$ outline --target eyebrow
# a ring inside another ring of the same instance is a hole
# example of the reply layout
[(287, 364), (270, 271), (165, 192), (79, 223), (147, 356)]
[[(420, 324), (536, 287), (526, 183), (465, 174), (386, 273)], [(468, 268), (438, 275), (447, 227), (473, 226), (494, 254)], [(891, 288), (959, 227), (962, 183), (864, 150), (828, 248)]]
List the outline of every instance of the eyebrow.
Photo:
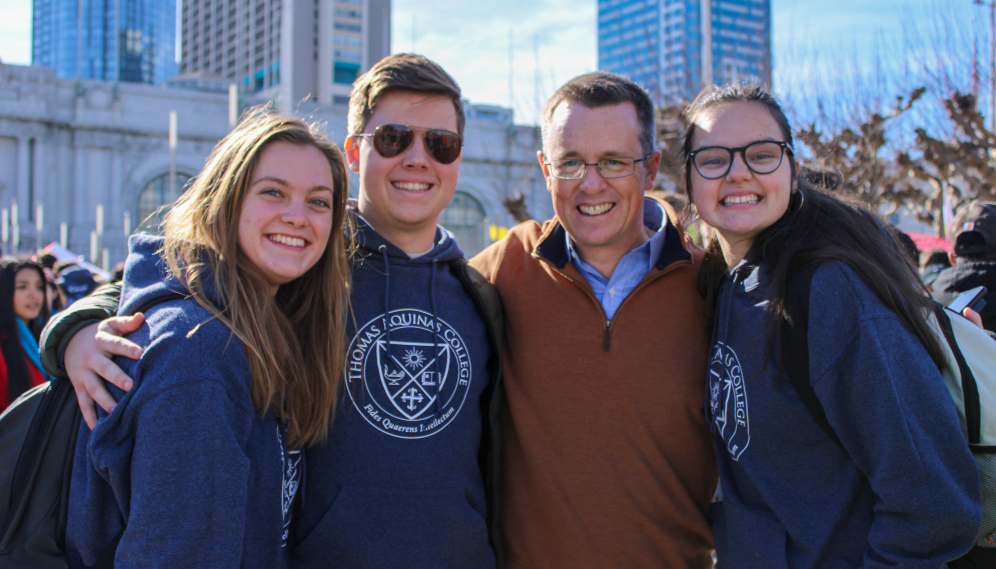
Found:
[(746, 144), (739, 147), (729, 147), (716, 144), (708, 144), (702, 145), (692, 149), (692, 151), (696, 151), (705, 148), (712, 148), (716, 147), (721, 148), (739, 148), (748, 146), (748, 145), (760, 142), (784, 142), (786, 141), (770, 138), (762, 138), (749, 142)]
[[(255, 185), (261, 182), (268, 181), (277, 183), (284, 186), (289, 186), (290, 184), (286, 181), (280, 178), (273, 176), (264, 176), (255, 180), (251, 185)], [(334, 194), (333, 190), (323, 185), (313, 186), (309, 191), (326, 191)]]
[[(603, 157), (599, 159), (611, 157), (629, 157), (629, 153), (613, 150), (604, 152), (599, 156)], [(571, 158), (580, 157), (580, 152), (572, 150), (562, 155), (561, 159), (566, 159)]]

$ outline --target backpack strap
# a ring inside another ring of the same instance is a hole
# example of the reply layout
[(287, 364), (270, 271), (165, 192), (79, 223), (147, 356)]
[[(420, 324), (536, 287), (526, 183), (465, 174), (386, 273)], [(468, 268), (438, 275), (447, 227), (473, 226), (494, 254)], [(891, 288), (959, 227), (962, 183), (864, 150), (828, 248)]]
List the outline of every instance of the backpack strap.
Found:
[(824, 410), (814, 391), (810, 379), (809, 362), (808, 323), (810, 293), (812, 278), (817, 266), (812, 264), (789, 276), (786, 288), (786, 309), (789, 318), (782, 321), (781, 360), (790, 382), (800, 399), (815, 421), (822, 429), (839, 447), (844, 448), (839, 438), (828, 421)]
[(465, 257), (449, 261), (450, 270), (455, 274), (470, 298), (474, 301), (489, 333), (492, 347), (494, 364), (491, 368), (491, 379), (481, 398), (481, 410), (483, 419), (481, 443), (478, 454), (478, 461), (485, 487), (488, 515), (487, 523), (490, 542), (494, 551), (498, 567), (504, 567), (503, 535), (501, 526), (503, 447), (502, 410), (504, 406), (504, 387), (502, 383), (502, 347), (504, 336), (504, 323), (502, 302), (496, 288), (479, 272), (469, 265)]
[(975, 445), (979, 445), (981, 436), (981, 403), (979, 389), (975, 376), (964, 355), (955, 336), (950, 317), (948, 316), (946, 307), (935, 302), (933, 309), (934, 314), (943, 335), (939, 340), (945, 342), (953, 355), (957, 366), (961, 383), (968, 435), (968, 443)]

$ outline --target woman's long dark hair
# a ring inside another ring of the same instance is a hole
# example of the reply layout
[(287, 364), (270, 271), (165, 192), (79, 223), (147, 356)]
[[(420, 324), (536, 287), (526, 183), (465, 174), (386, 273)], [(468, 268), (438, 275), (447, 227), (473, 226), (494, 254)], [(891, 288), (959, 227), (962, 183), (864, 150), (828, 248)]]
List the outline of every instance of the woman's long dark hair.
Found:
[[(26, 355), (22, 346), (13, 303), (16, 274), (23, 269), (32, 269), (37, 271), (42, 283), (46, 282), (44, 272), (41, 266), (31, 261), (9, 257), (0, 258), (0, 347), (7, 372), (7, 400), (9, 404), (32, 386)], [(25, 322), (37, 339), (41, 328), (49, 315), (43, 292), (42, 297), (42, 307), (38, 317), (32, 320)]]
[[(781, 343), (781, 326), (775, 324), (786, 317), (785, 301), (789, 276), (807, 266), (833, 260), (844, 262), (854, 269), (884, 304), (912, 330), (935, 362), (939, 364), (943, 358), (941, 346), (923, 316), (933, 305), (914, 265), (891, 231), (855, 197), (841, 193), (846, 187), (833, 193), (813, 182), (827, 178), (817, 169), (808, 168), (798, 173), (793, 159), (791, 163), (792, 175), (798, 189), (792, 193), (787, 211), (780, 219), (757, 235), (747, 256), (748, 262), (765, 265), (770, 270), (768, 348)], [(778, 125), (786, 142), (792, 144), (792, 135), (788, 120), (775, 98), (760, 87), (752, 84), (736, 83), (704, 90), (685, 112), (687, 126), (683, 148), (686, 159), (691, 149), (697, 120), (705, 111), (727, 103), (744, 102), (757, 104), (766, 108)], [(713, 237), (707, 245), (707, 259), (700, 276), (700, 283), (709, 307), (715, 307), (721, 282), (728, 269), (717, 238)], [(686, 182), (690, 198), (692, 192), (690, 162), (686, 160)]]

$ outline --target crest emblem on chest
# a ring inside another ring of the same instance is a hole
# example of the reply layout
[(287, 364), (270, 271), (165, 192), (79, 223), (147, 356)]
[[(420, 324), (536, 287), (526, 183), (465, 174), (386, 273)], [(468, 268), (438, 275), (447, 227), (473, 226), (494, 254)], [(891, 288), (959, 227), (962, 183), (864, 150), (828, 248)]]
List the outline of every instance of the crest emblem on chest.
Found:
[(412, 309), (399, 309), (372, 319), (358, 330), (349, 347), (346, 371), (347, 387), (351, 400), (367, 422), (384, 433), (401, 438), (422, 438), (440, 432), (457, 416), (464, 403), (472, 375), (471, 364), (466, 344), (454, 328), (444, 321), (424, 311)]
[(738, 460), (750, 442), (749, 417), (746, 388), (742, 367), (734, 350), (722, 342), (717, 342), (710, 353), (708, 382), (709, 390), (709, 409), (714, 430), (722, 440), (734, 460)]

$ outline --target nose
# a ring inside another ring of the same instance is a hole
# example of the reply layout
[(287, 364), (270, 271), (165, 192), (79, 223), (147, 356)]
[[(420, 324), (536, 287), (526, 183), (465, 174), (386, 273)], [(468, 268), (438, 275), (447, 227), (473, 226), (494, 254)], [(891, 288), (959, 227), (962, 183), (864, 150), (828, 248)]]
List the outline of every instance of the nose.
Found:
[(305, 226), (307, 222), (305, 199), (302, 197), (298, 197), (289, 201), (281, 216), (281, 220), (285, 223), (293, 227), (297, 228)]
[(420, 132), (416, 132), (415, 139), (410, 146), (403, 154), (403, 166), (408, 169), (416, 169), (421, 170), (428, 169), (429, 165), (429, 155), (424, 143), (424, 134)]
[(751, 177), (752, 173), (747, 166), (743, 156), (743, 151), (739, 152), (735, 152), (733, 156), (729, 171), (727, 174), (727, 180), (731, 182), (735, 182), (747, 180)]
[(597, 165), (586, 165), (584, 174), (581, 179), (579, 187), (582, 191), (594, 193), (603, 189), (606, 185), (606, 181), (598, 169)]

